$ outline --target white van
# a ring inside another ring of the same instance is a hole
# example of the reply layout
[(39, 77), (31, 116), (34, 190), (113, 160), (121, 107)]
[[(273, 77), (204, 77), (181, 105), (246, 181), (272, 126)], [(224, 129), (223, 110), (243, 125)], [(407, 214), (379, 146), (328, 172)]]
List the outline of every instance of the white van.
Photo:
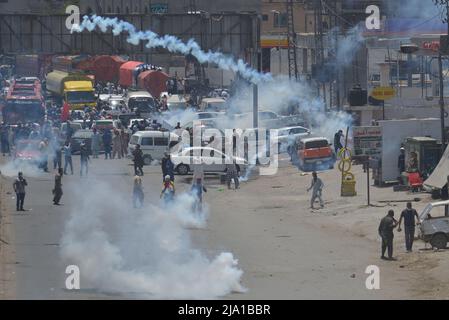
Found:
[(143, 152), (145, 165), (150, 165), (153, 160), (161, 160), (163, 157), (165, 152), (168, 152), (174, 145), (178, 144), (178, 137), (176, 134), (165, 131), (139, 131), (131, 136), (130, 141), (128, 145), (128, 149), (130, 154), (134, 151), (136, 144), (139, 144)]

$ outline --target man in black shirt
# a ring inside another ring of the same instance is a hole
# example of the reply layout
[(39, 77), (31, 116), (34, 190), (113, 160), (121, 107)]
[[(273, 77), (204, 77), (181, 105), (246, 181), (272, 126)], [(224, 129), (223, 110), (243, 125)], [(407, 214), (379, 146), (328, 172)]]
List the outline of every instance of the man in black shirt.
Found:
[[(395, 260), (393, 257), (393, 240), (394, 236), (393, 233), (393, 229), (397, 226), (397, 222), (394, 218), (394, 210), (389, 210), (387, 215), (382, 219), (378, 228), (378, 232), (382, 239), (382, 252), (381, 259), (388, 260)], [(385, 257), (385, 252), (388, 247), (388, 258)]]
[(407, 202), (407, 207), (406, 209), (402, 211), (399, 221), (398, 226), (399, 224), (398, 231), (399, 233), (401, 230), (401, 223), (403, 218), (404, 220), (404, 226), (405, 238), (406, 248), (407, 252), (411, 252), (414, 239), (415, 231), (415, 218), (416, 216), (417, 224), (420, 224), (418, 214), (416, 210), (412, 208), (412, 206), (411, 202)]

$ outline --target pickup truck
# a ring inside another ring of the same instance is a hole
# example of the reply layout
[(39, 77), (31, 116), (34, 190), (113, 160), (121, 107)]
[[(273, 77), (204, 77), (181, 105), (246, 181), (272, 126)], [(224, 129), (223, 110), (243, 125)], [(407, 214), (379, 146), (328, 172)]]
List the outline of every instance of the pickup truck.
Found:
[(313, 137), (311, 138), (304, 138), (300, 140), (297, 147), (298, 165), (299, 169), (306, 171), (311, 171), (333, 169), (336, 159), (336, 158), (327, 139), (323, 137)]

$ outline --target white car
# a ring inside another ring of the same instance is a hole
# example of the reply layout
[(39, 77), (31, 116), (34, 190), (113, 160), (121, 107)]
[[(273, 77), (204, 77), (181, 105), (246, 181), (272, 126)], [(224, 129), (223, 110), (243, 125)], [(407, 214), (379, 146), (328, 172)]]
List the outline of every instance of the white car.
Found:
[(196, 114), (199, 120), (208, 119), (214, 119), (219, 118), (225, 116), (225, 113), (223, 112), (197, 112)]
[(277, 141), (279, 146), (279, 152), (286, 152), (289, 146), (293, 146), (297, 140), (306, 137), (310, 137), (311, 133), (310, 129), (300, 126), (292, 126), (294, 127), (289, 127), (279, 128), (278, 131)]
[(245, 159), (224, 154), (224, 153), (216, 149), (208, 147), (190, 147), (182, 150), (177, 153), (171, 153), (171, 159), (174, 165), (176, 174), (183, 175), (193, 174), (196, 166), (202, 165), (204, 173), (221, 173), (225, 172), (226, 164), (232, 163), (235, 159), (236, 162), (237, 170), (242, 173), (246, 171), (248, 163)]

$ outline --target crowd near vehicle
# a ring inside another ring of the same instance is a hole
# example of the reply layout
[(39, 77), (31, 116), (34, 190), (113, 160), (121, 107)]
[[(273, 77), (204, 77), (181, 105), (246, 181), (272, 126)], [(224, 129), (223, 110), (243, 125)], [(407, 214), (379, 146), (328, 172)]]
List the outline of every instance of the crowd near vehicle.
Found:
[(192, 174), (197, 166), (202, 165), (204, 173), (225, 173), (226, 165), (235, 162), (237, 170), (243, 174), (246, 170), (248, 166), (248, 162), (245, 159), (226, 154), (216, 149), (208, 147), (191, 147), (187, 148), (184, 148), (176, 153), (171, 153), (171, 159), (175, 167), (175, 174), (184, 175)]
[(326, 138), (322, 137), (311, 137), (309, 138), (304, 138), (300, 139), (297, 145), (297, 149), (298, 163), (299, 168), (304, 171), (310, 171), (328, 169), (333, 169), (336, 159), (334, 154), (331, 148), (331, 145)]
[[(91, 152), (91, 145), (93, 133), (93, 130), (83, 129), (79, 130), (77, 130), (72, 136), (70, 141), (71, 143), (72, 154), (79, 154), (81, 145), (83, 142), (86, 146), (86, 148), (90, 154)], [(104, 148), (102, 140), (102, 135), (100, 130), (100, 137), (99, 152), (103, 152)]]
[(44, 99), (41, 93), (41, 85), (39, 80), (35, 78), (30, 79), (19, 79), (12, 81), (5, 100), (5, 104), (2, 110), (3, 121), (8, 124), (15, 124), (19, 122), (38, 122), (42, 120), (45, 113), (45, 104)]
[(176, 134), (165, 131), (157, 131), (151, 130), (149, 131), (139, 131), (132, 135), (128, 144), (128, 148), (130, 155), (134, 151), (137, 144), (139, 144), (143, 153), (144, 157), (144, 165), (150, 165), (153, 160), (161, 160), (166, 152), (172, 147), (178, 143), (178, 137)]
[(84, 109), (86, 106), (94, 108), (96, 107), (96, 101), (92, 79), (86, 75), (79, 73), (72, 73), (56, 70), (48, 74), (46, 78), (46, 89), (61, 103), (68, 103), (71, 109)]
[(424, 242), (429, 243), (435, 248), (440, 249), (445, 249), (449, 240), (449, 200), (444, 200), (446, 201), (441, 201), (427, 204), (427, 205), (419, 215), (420, 224), (419, 226), (418, 237), (424, 241)]

